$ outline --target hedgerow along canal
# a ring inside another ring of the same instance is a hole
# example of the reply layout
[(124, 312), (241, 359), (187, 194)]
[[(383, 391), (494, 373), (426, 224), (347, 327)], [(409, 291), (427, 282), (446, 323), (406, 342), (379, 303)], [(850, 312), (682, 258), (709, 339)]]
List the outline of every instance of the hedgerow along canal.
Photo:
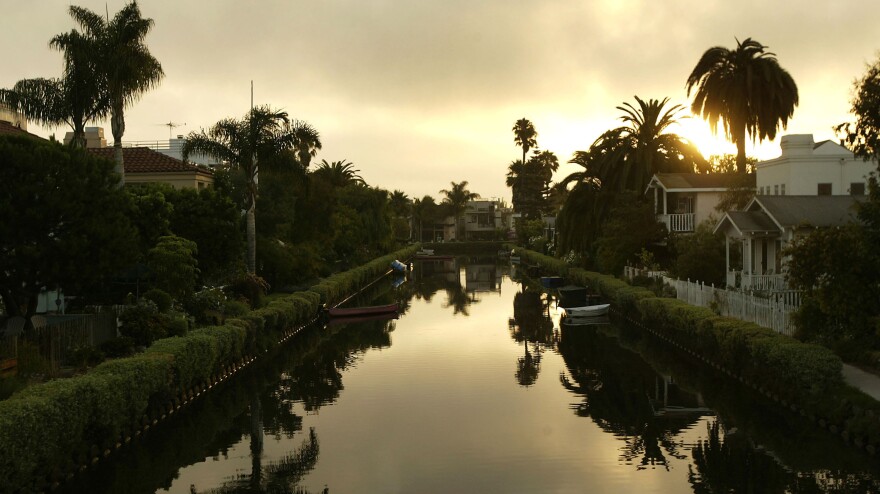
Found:
[(387, 277), (369, 289), (356, 304), (402, 303), (400, 318), (306, 328), (274, 355), (269, 355), (148, 434), (144, 439), (65, 485), (62, 490), (97, 492), (305, 492), (369, 493), (658, 492), (880, 492), (877, 461), (854, 452), (826, 432), (793, 415), (782, 412), (736, 384), (695, 363), (640, 330), (620, 325), (565, 326), (554, 297), (517, 276), (516, 268), (492, 259), (418, 262), (408, 279)]

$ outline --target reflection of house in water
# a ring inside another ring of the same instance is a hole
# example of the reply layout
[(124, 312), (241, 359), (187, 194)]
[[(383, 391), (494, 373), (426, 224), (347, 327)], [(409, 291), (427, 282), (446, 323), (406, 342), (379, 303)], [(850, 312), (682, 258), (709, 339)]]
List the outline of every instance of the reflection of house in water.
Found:
[(465, 287), (467, 292), (500, 292), (500, 278), (498, 275), (497, 266), (494, 264), (469, 264), (465, 266), (465, 274), (466, 280)]
[(713, 411), (705, 406), (702, 396), (698, 393), (694, 393), (681, 389), (670, 375), (658, 375), (655, 379), (654, 393), (649, 399), (654, 415), (658, 417), (666, 417), (690, 415), (696, 416), (707, 415), (714, 415)]

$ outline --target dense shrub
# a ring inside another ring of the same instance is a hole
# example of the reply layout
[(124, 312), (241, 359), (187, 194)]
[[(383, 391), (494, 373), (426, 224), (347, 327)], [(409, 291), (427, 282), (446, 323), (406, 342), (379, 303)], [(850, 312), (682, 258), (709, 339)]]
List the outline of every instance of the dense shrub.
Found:
[(145, 299), (154, 303), (160, 313), (164, 313), (170, 310), (173, 300), (170, 294), (158, 288), (154, 288), (144, 293), (142, 297)]

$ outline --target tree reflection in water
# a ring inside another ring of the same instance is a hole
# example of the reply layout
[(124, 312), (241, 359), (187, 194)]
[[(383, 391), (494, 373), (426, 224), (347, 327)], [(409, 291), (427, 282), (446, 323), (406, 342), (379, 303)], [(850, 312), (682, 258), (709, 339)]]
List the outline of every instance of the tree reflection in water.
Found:
[[(525, 354), (517, 359), (517, 369), (515, 373), (515, 378), (520, 385), (525, 387), (533, 385), (537, 380), (540, 370), (541, 357), (544, 350), (555, 345), (554, 325), (546, 309), (545, 298), (540, 291), (528, 289), (515, 294), (514, 299), (514, 316), (509, 321), (509, 329), (511, 337), (514, 341), (523, 343)], [(531, 344), (532, 350), (528, 349)]]
[(558, 348), (567, 366), (568, 374), (560, 374), (561, 385), (584, 400), (580, 403), (573, 404), (572, 408), (577, 415), (590, 418), (604, 430), (623, 440), (624, 444), (620, 450), (619, 461), (626, 464), (635, 464), (637, 469), (660, 467), (669, 470), (667, 455), (681, 460), (687, 457), (676, 437), (681, 431), (690, 427), (700, 418), (698, 414), (689, 414), (659, 418), (655, 417), (648, 398), (653, 393), (658, 376), (650, 366), (620, 347), (613, 341), (598, 334), (596, 328), (572, 326), (563, 329)]

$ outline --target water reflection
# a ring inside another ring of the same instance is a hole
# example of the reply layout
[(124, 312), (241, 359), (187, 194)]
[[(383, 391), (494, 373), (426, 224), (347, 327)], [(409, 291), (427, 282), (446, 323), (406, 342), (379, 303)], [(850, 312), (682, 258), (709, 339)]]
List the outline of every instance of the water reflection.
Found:
[(660, 418), (655, 415), (651, 397), (669, 399), (669, 388), (667, 382), (665, 395), (659, 394), (659, 380), (665, 381), (648, 365), (614, 343), (612, 339), (603, 336), (593, 327), (568, 327), (563, 330), (558, 348), (566, 364), (567, 372), (560, 375), (560, 382), (566, 389), (583, 398), (582, 402), (572, 405), (573, 411), (579, 416), (591, 418), (601, 429), (612, 433), (624, 443), (619, 450), (618, 462), (635, 465), (637, 469), (656, 468), (669, 469), (669, 457), (683, 459), (687, 457), (687, 447), (677, 436), (698, 421), (701, 413), (673, 414)]
[(513, 318), (509, 319), (509, 329), (511, 337), (514, 341), (523, 344), (524, 355), (517, 359), (515, 377), (519, 385), (527, 387), (536, 383), (539, 374), (542, 355), (546, 348), (552, 348), (555, 344), (554, 324), (549, 314), (544, 294), (537, 290), (528, 289), (515, 294), (513, 303), (514, 309)]

